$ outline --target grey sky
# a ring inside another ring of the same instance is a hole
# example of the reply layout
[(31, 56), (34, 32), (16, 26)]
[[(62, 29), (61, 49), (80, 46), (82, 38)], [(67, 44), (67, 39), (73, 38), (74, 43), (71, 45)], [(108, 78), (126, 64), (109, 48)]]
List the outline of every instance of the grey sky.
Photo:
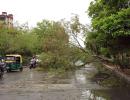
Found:
[(55, 20), (56, 21), (65, 18), (68, 20), (70, 19), (72, 13), (77, 14), (80, 16), (80, 19), (82, 23), (86, 24), (90, 23), (90, 19), (88, 18), (87, 13), (84, 12), (88, 10), (87, 9), (91, 0), (0, 0), (0, 14), (3, 11), (5, 11), (9, 13), (12, 13), (14, 16), (15, 21), (17, 21), (21, 24), (27, 22), (29, 23), (29, 26), (35, 26), (37, 22), (41, 21), (43, 19)]

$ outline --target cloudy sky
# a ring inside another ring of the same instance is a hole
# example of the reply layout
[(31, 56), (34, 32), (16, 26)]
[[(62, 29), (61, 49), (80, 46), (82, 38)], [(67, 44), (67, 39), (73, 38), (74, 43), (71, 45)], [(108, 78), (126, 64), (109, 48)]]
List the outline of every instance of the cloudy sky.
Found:
[(0, 0), (0, 13), (4, 11), (9, 12), (7, 13), (12, 13), (14, 16), (14, 20), (19, 22), (21, 24), (27, 22), (28, 22), (30, 27), (33, 26), (35, 26), (37, 22), (41, 21), (43, 19), (55, 20), (56, 21), (64, 18), (68, 20), (69, 20), (72, 15), (72, 13), (77, 14), (80, 16), (80, 21), (85, 24), (89, 24), (90, 23), (90, 19), (88, 18), (87, 13), (84, 12), (88, 10), (87, 9), (91, 0)]

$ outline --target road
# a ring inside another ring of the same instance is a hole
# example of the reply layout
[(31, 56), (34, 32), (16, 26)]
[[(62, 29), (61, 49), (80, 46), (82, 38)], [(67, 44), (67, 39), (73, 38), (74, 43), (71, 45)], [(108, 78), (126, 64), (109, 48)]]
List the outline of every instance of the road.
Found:
[(27, 68), (24, 68), (23, 72), (17, 72), (17, 71), (9, 73), (5, 73), (4, 78), (4, 79), (0, 81), (0, 100), (130, 100), (130, 89), (124, 87), (110, 88), (103, 86), (102, 86), (91, 80), (92, 74), (93, 73), (94, 73), (98, 70), (92, 65), (86, 65), (85, 67), (80, 69), (75, 72), (71, 72), (67, 73), (61, 77), (60, 75), (53, 77), (53, 75), (48, 73), (43, 72), (39, 72), (35, 70), (31, 70)]

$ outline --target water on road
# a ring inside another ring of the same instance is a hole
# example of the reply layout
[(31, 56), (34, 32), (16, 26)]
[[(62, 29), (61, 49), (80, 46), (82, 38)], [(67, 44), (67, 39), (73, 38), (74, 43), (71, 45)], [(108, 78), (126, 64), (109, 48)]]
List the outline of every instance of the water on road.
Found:
[(43, 72), (38, 72), (35, 70), (30, 70), (27, 68), (25, 68), (23, 72), (17, 72), (5, 73), (4, 78), (4, 79), (0, 81), (0, 100), (130, 100), (130, 97), (129, 92), (130, 94), (130, 90), (127, 86), (123, 85), (120, 85), (115, 88), (110, 87), (98, 84), (98, 82), (92, 80), (93, 74), (97, 72), (97, 70), (94, 65), (89, 64), (91, 65), (86, 65), (85, 67), (78, 70), (74, 72), (69, 72), (62, 76), (59, 75), (54, 77), (53, 75)]

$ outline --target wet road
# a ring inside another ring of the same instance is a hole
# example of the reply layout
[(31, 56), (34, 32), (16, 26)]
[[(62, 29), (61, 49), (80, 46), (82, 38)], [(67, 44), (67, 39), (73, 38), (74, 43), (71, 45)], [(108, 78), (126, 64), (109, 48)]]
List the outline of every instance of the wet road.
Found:
[(60, 75), (58, 76), (53, 77), (53, 75), (46, 73), (42, 72), (38, 72), (34, 70), (30, 70), (26, 68), (25, 68), (23, 72), (17, 72), (5, 73), (4, 78), (4, 79), (0, 81), (0, 100), (130, 100), (130, 89), (127, 87), (122, 86), (114, 88), (110, 88), (97, 84), (97, 82), (91, 80), (91, 77), (94, 75), (92, 74), (97, 72), (97, 69), (92, 65), (86, 65), (84, 68), (80, 69), (75, 72), (71, 73), (65, 73), (67, 74), (61, 77)]

